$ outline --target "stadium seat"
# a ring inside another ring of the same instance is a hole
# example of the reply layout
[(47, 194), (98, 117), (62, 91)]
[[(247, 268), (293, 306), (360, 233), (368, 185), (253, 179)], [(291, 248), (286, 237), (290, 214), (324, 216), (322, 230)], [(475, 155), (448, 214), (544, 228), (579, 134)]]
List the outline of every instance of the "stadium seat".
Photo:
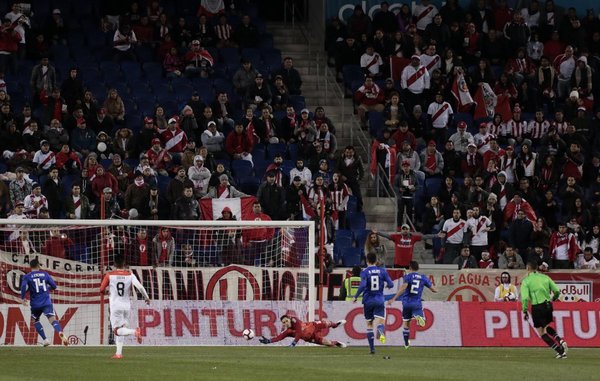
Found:
[(51, 55), (55, 63), (56, 62), (69, 62), (70, 60), (70, 52), (68, 46), (61, 44), (56, 44), (51, 47), (50, 52)]
[(350, 89), (351, 83), (357, 81), (364, 82), (364, 73), (359, 65), (344, 65), (342, 69), (343, 76), (344, 82), (346, 89)]
[(353, 231), (353, 234), (355, 238), (357, 247), (363, 248), (368, 237), (372, 230), (368, 229), (360, 229), (362, 230), (357, 230)]
[(425, 178), (425, 190), (426, 198), (427, 202), (432, 196), (437, 196), (439, 195), (442, 184), (443, 179), (440, 177), (433, 177), (429, 178)]
[(269, 144), (267, 147), (267, 158), (270, 162), (271, 161), (273, 160), (276, 154), (281, 153), (285, 158), (285, 152), (286, 154), (287, 147), (285, 143), (277, 143), (275, 144)]
[(365, 229), (366, 227), (366, 218), (364, 213), (362, 212), (358, 212), (354, 214), (348, 219), (350, 229), (354, 231), (359, 230)]
[(252, 176), (253, 169), (252, 164), (251, 162), (246, 160), (240, 159), (236, 159), (231, 162), (231, 168), (233, 172), (233, 174), (236, 178), (239, 177)]
[(136, 80), (142, 77), (142, 71), (140, 66), (138, 62), (125, 61), (127, 62), (122, 62), (120, 66), (121, 68), (122, 73), (124, 73), (127, 80), (127, 81), (131, 81), (132, 79)]
[(147, 79), (151, 81), (155, 80), (157, 78), (161, 78), (163, 73), (163, 69), (161, 65), (159, 63), (155, 62), (144, 62), (142, 66), (144, 72)]
[(378, 138), (382, 136), (385, 125), (385, 121), (383, 115), (383, 113), (375, 111), (368, 112), (369, 130), (372, 137)]
[(240, 62), (240, 56), (237, 48), (223, 48), (221, 49), (220, 50), (220, 55), (222, 59), (222, 62), (229, 65), (237, 65), (239, 68)]
[(288, 156), (290, 160), (296, 161), (298, 157), (298, 152), (299, 148), (297, 143), (290, 143), (292, 144), (288, 144), (287, 149), (288, 147)]
[(363, 261), (363, 249), (358, 247), (351, 247), (343, 250), (341, 254), (342, 256), (342, 265), (345, 267), (349, 267), (360, 266)]
[(235, 178), (240, 190), (245, 193), (250, 195), (254, 195), (256, 194), (261, 183), (261, 178), (254, 176), (244, 176), (240, 178)]
[(336, 232), (334, 244), (334, 260), (337, 264), (341, 260), (343, 251), (354, 246), (354, 238), (351, 230), (338, 229)]
[(254, 66), (258, 66), (262, 61), (261, 57), (260, 52), (258, 49), (254, 48), (243, 48), (241, 51), (241, 57), (245, 59), (248, 59)]
[(297, 112), (305, 108), (306, 108), (306, 104), (305, 97), (301, 95), (294, 95), (290, 96), (290, 102), (296, 111)]

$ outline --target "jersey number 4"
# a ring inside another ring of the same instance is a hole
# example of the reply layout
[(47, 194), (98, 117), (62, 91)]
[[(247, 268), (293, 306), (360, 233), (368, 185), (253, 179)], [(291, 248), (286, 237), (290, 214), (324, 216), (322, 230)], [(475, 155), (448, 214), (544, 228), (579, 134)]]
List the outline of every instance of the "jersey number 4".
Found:
[(118, 282), (116, 285), (117, 292), (120, 297), (124, 296), (125, 284), (122, 282)]

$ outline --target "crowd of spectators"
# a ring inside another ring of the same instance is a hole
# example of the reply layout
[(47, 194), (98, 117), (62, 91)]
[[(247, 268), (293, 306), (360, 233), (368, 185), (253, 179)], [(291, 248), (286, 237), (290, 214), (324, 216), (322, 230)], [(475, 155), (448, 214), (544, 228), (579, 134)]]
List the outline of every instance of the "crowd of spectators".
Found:
[[(46, 4), (13, 4), (4, 21), (0, 38), (0, 135), (0, 173), (0, 217), (12, 219), (35, 218), (80, 219), (93, 218), (165, 219), (182, 220), (212, 219), (213, 215), (203, 215), (198, 203), (203, 199), (255, 196), (258, 201), (250, 220), (292, 220), (317, 219), (321, 200), (327, 207), (328, 220), (326, 242), (331, 253), (336, 227), (347, 227), (346, 209), (351, 193), (357, 198), (355, 210), (362, 208), (359, 181), (363, 174), (363, 164), (350, 145), (337, 155), (336, 129), (321, 106), (309, 112), (302, 96), (302, 79), (291, 57), (281, 57), (251, 2), (195, 1), (151, 1), (92, 1), (81, 7), (78, 1), (61, 2), (62, 9)], [(136, 259), (131, 263), (152, 264), (178, 264), (179, 252), (199, 245), (175, 234), (176, 246), (157, 244), (146, 260)], [(17, 234), (9, 238), (20, 252), (49, 252)], [(68, 241), (55, 231), (56, 244), (79, 246), (81, 239)], [(148, 239), (170, 240), (170, 235), (147, 230)], [(272, 235), (246, 237), (246, 245), (272, 239)], [(63, 249), (49, 251), (60, 257), (84, 258)], [(241, 219), (223, 208), (222, 219)], [(209, 264), (197, 256), (186, 264)], [(232, 261), (213, 259), (212, 264), (228, 264)], [(235, 263), (254, 264), (241, 259)], [(241, 257), (230, 253), (227, 258)]]
[[(338, 77), (354, 100), (359, 121), (374, 139), (371, 158), (382, 167), (378, 173), (391, 183), (398, 197), (398, 221), (413, 220), (423, 233), (438, 233), (444, 242), (433, 239), (435, 261), (467, 267), (523, 268), (523, 262), (535, 257), (543, 270), (555, 268), (589, 268), (589, 253), (598, 258), (600, 237), (600, 20), (593, 9), (560, 8), (551, 1), (473, 1), (470, 7), (462, 8), (457, 0), (449, 0), (439, 9), (427, 0), (401, 5), (399, 12), (391, 12), (386, 1), (369, 17), (359, 4), (346, 22), (335, 17), (328, 22), (325, 42), (330, 64), (337, 69)], [(486, 88), (508, 101), (507, 112), (483, 117), (474, 117), (476, 109), (471, 98)], [(393, 66), (404, 61), (399, 70)], [(509, 4), (520, 4), (515, 10)]]

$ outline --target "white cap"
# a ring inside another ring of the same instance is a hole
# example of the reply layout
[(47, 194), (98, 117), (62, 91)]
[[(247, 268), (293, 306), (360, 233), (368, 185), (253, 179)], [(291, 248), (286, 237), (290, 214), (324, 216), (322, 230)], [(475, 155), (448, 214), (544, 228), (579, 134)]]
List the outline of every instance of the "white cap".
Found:
[(175, 118), (171, 118), (168, 120), (168, 124), (177, 123), (177, 120)]

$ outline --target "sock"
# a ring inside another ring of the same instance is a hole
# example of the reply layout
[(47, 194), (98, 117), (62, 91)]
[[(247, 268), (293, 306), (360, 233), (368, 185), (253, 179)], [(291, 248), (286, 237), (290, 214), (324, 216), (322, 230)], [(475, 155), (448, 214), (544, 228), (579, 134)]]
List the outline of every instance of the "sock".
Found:
[(60, 333), (62, 332), (62, 328), (58, 320), (54, 320), (51, 324), (56, 332)]
[(546, 333), (542, 335), (542, 339), (546, 342), (548, 346), (554, 350), (559, 354), (563, 354), (564, 352), (564, 348), (560, 345), (554, 341), (554, 339), (547, 334)]
[(120, 336), (124, 336), (133, 335), (135, 332), (135, 330), (133, 329), (122, 327), (117, 329), (117, 334)]
[(384, 324), (381, 324), (377, 326), (377, 330), (380, 336), (384, 336), (385, 334), (385, 329)]
[(46, 336), (42, 325), (40, 321), (36, 321), (34, 324), (36, 330), (42, 339), (42, 340), (46, 340)]
[(560, 343), (562, 339), (561, 337), (557, 335), (556, 331), (552, 327), (548, 326), (546, 329), (547, 333), (558, 343)]
[(124, 338), (120, 336), (116, 336), (115, 338), (116, 346), (116, 354), (118, 355), (122, 355), (122, 351), (124, 343)]
[(405, 344), (405, 346), (409, 346), (409, 340), (410, 332), (410, 328), (403, 328), (403, 336)]
[(373, 329), (371, 328), (369, 329), (367, 329), (367, 337), (369, 345), (371, 351), (373, 351), (375, 350), (374, 345), (374, 336)]

